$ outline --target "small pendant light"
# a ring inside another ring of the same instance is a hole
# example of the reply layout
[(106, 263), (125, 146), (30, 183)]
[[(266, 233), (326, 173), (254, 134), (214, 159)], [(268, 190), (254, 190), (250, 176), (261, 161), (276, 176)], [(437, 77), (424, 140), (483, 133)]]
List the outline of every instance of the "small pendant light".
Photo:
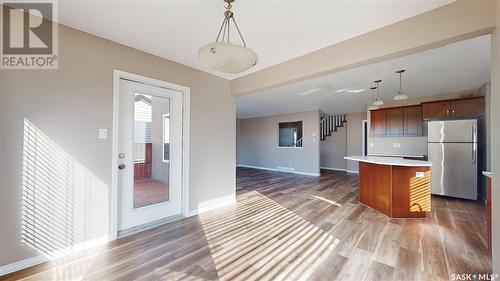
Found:
[(381, 99), (380, 101), (379, 90), (380, 86), (379, 85), (382, 80), (377, 80), (373, 82), (376, 83), (377, 96), (375, 101), (373, 103), (374, 106), (380, 106), (384, 105), (384, 103)]
[(401, 70), (396, 71), (396, 73), (398, 73), (400, 77), (400, 86), (399, 90), (397, 94), (394, 98), (394, 100), (404, 100), (408, 99), (408, 95), (404, 92), (403, 93), (402, 86), (402, 73), (406, 71), (403, 69)]
[[(372, 103), (368, 108), (370, 110), (375, 110), (379, 109), (379, 106), (377, 106)], [(371, 87), (370, 90), (372, 90), (372, 95), (375, 100), (375, 90), (378, 88), (376, 87)]]

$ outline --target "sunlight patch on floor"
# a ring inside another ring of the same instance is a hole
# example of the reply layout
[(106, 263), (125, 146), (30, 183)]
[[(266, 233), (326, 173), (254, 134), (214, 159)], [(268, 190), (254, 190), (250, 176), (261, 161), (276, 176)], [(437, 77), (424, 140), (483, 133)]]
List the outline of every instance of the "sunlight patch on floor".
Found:
[(201, 214), (200, 218), (211, 253), (214, 265), (221, 280), (283, 280), (287, 279), (300, 280), (306, 280), (311, 277), (314, 271), (337, 247), (339, 240), (272, 200), (256, 191), (252, 191), (239, 200), (236, 207), (233, 211), (228, 211), (223, 215)]

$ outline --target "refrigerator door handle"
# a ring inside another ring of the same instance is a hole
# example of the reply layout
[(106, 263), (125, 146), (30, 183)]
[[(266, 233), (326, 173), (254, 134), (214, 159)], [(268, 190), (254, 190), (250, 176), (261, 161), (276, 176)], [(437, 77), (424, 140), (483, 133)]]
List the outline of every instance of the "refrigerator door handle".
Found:
[(472, 150), (472, 163), (475, 164), (476, 164), (477, 158), (477, 143), (473, 143)]
[(472, 142), (475, 143), (477, 142), (477, 130), (476, 125), (472, 125)]

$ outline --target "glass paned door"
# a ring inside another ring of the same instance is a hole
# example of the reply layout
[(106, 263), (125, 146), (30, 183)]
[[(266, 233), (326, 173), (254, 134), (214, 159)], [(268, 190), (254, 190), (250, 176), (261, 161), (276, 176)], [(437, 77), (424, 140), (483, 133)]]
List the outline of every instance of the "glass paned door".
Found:
[(118, 226), (119, 230), (125, 230), (181, 213), (182, 153), (182, 93), (167, 89), (124, 80), (120, 80), (119, 107), (119, 147), (118, 172), (119, 214)]

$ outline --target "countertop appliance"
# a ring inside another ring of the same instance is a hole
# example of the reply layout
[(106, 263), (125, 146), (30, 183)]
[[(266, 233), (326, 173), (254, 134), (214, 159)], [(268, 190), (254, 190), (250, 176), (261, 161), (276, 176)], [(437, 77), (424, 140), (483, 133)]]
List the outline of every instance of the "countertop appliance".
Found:
[(477, 200), (479, 162), (478, 157), (479, 134), (478, 133), (478, 120), (450, 120), (448, 121), (432, 121), (428, 122), (428, 159), (432, 162), (431, 173), (431, 193), (434, 194), (467, 199)]

